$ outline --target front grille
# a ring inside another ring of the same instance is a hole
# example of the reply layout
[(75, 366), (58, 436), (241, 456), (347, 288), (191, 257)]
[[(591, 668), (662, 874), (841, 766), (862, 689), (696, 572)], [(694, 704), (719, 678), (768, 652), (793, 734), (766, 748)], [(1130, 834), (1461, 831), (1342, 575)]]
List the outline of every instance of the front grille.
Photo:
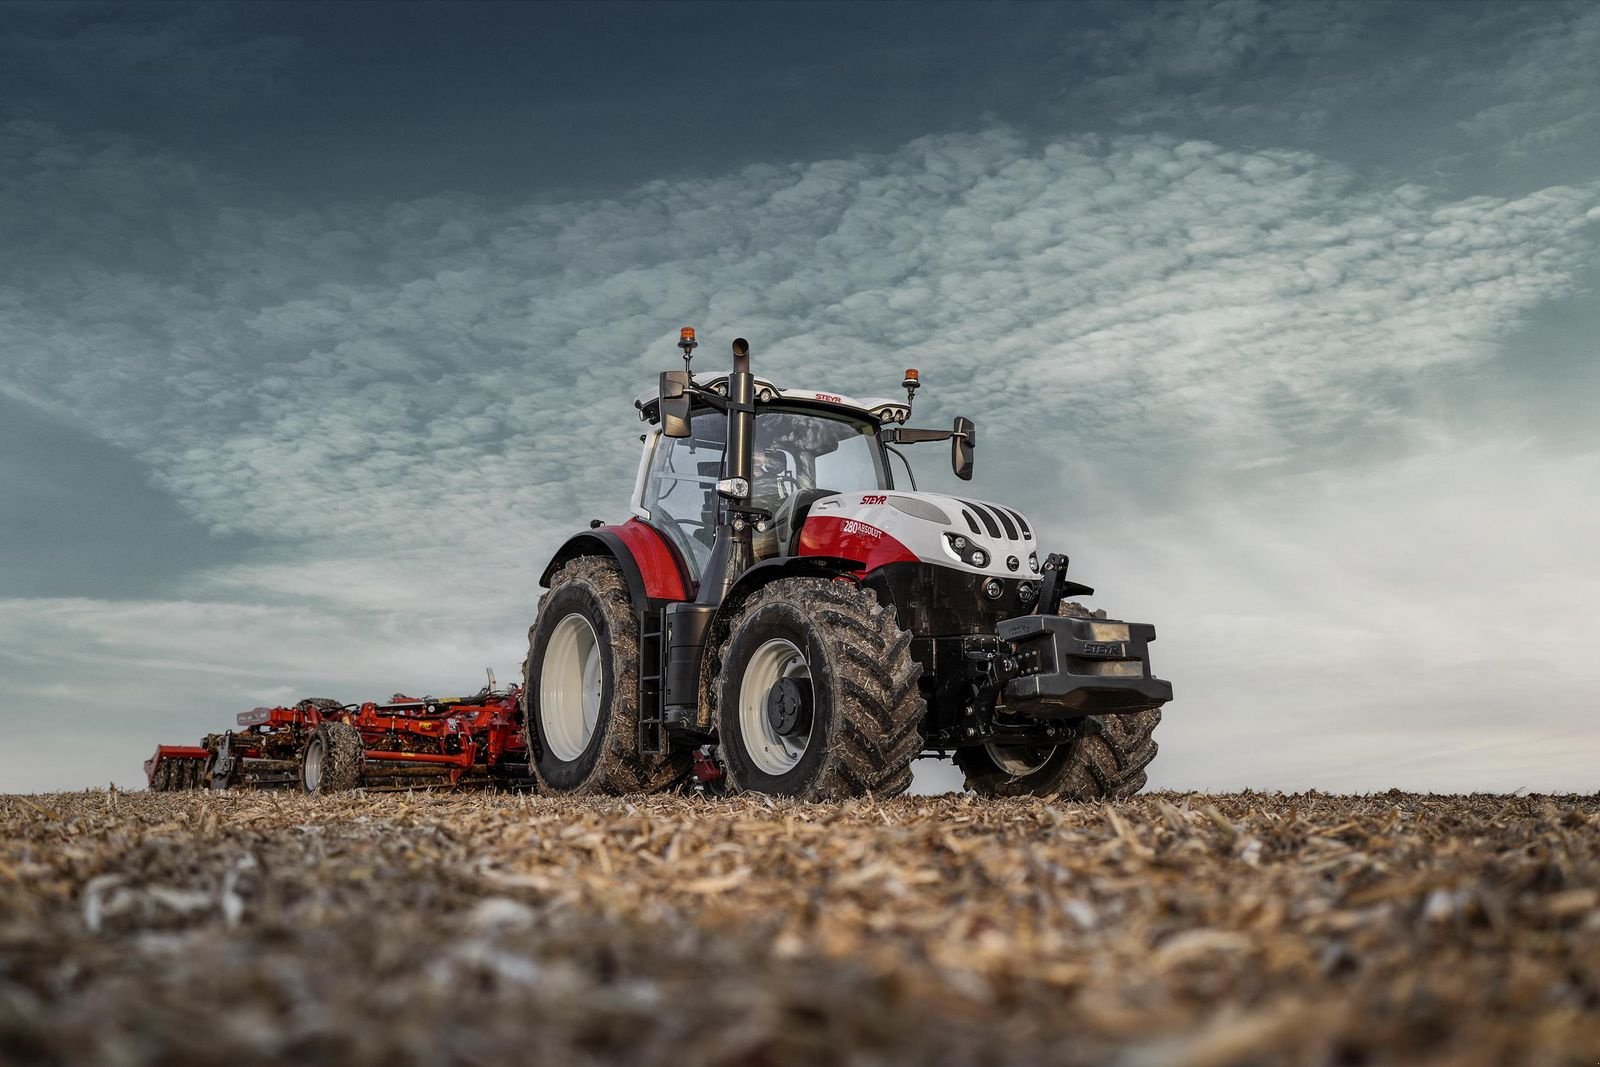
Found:
[(990, 537), (1002, 538), (1002, 529), (1004, 538), (1010, 541), (1033, 540), (1033, 532), (1020, 513), (1000, 505), (961, 500), (963, 516), (972, 532), (976, 534), (982, 532), (974, 518), (974, 513), (981, 520)]
[(973, 502), (963, 500), (962, 503), (973, 510), (979, 517), (990, 537), (998, 538), (1002, 535), (999, 527), (991, 513), (981, 505)]

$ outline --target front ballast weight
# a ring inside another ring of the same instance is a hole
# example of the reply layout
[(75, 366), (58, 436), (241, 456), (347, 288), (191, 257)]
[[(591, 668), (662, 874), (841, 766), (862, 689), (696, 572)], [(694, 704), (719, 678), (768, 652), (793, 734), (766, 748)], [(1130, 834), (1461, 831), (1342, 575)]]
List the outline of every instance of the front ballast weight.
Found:
[(1162, 706), (1173, 698), (1171, 683), (1151, 675), (1147, 645), (1155, 639), (1155, 628), (1149, 624), (1056, 615), (1034, 615), (1003, 620), (997, 625), (999, 640), (1009, 646), (1009, 652), (994, 669), (997, 701), (1005, 710), (1050, 718), (1066, 718), (1103, 714), (1130, 714)]
[[(1173, 688), (1150, 670), (1151, 625), (1111, 619), (1069, 601), (1094, 591), (1066, 578), (1067, 557), (1042, 551), (1039, 531), (1016, 509), (971, 498), (918, 491), (901, 447), (948, 441), (955, 478), (971, 480), (977, 428), (963, 417), (950, 430), (906, 427), (922, 378), (913, 368), (900, 381), (906, 399), (859, 400), (830, 391), (783, 388), (752, 372), (749, 344), (736, 339), (729, 373), (694, 373), (695, 332), (687, 327), (678, 334), (684, 369), (662, 372), (655, 390), (634, 401), (647, 431), (627, 520), (577, 533), (560, 548), (540, 579), (547, 592), (531, 631), (522, 698), (533, 770), (546, 790), (579, 794), (649, 791), (692, 783), (817, 800), (891, 794), (907, 788), (918, 755), (952, 755), (979, 793), (1093, 799), (1137, 792), (1156, 747), (1151, 735)], [(910, 490), (898, 486), (894, 463), (901, 464)]]

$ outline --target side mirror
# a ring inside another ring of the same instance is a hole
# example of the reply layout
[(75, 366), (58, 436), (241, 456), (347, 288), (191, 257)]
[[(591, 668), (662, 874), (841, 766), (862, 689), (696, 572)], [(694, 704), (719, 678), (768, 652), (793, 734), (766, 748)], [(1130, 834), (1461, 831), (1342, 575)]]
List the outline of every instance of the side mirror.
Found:
[(975, 440), (975, 423), (966, 417), (957, 417), (954, 422), (952, 442), (952, 465), (954, 472), (959, 479), (970, 481), (973, 475)]
[(659, 383), (659, 413), (664, 436), (671, 438), (686, 438), (692, 435), (690, 416), (692, 402), (688, 391), (692, 384), (690, 373), (686, 370), (661, 372)]

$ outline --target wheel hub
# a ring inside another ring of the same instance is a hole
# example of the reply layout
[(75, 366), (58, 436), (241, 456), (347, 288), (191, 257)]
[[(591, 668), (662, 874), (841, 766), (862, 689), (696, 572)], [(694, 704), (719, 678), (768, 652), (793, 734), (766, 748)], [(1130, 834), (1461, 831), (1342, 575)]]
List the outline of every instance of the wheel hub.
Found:
[(1019, 745), (998, 745), (989, 742), (984, 747), (998, 768), (1014, 779), (1036, 773), (1046, 767), (1058, 746), (1025, 744)]
[(808, 677), (782, 677), (767, 692), (765, 710), (768, 724), (778, 736), (788, 738), (799, 736), (803, 737), (809, 734), (812, 721), (812, 687)]
[(548, 640), (541, 665), (539, 712), (545, 744), (558, 760), (576, 761), (586, 749), (597, 727), (604, 693), (604, 676), (601, 652), (595, 628), (581, 612), (572, 611), (557, 623)]
[(804, 655), (796, 644), (786, 638), (772, 637), (757, 648), (746, 665), (738, 690), (738, 713), (743, 747), (757, 770), (770, 775), (783, 775), (794, 769), (808, 750), (813, 726), (811, 673)]
[(311, 792), (315, 792), (319, 788), (324, 754), (321, 739), (313, 739), (306, 751), (304, 771), (304, 780), (305, 788)]

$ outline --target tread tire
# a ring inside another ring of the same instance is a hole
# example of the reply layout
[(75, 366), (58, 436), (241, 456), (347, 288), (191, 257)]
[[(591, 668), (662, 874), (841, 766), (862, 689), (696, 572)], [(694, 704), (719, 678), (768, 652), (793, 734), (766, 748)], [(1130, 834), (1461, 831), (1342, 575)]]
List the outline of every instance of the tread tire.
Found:
[[(365, 746), (360, 733), (356, 728), (344, 723), (323, 723), (317, 728), (302, 755), (301, 786), (306, 793), (325, 794), (348, 791), (359, 787), (363, 770)], [(314, 747), (321, 747), (323, 753), (320, 779), (314, 789), (307, 783), (306, 762)]]
[[(910, 653), (911, 633), (901, 628), (893, 609), (880, 605), (874, 592), (847, 582), (810, 578), (783, 578), (764, 586), (737, 612), (718, 666), (715, 713), (722, 759), (730, 791), (773, 793), (808, 800), (836, 800), (868, 795), (883, 797), (902, 793), (912, 782), (911, 764), (922, 748), (921, 728), (927, 711), (918, 683), (922, 669)], [(792, 642), (804, 653), (812, 678), (815, 723), (807, 750), (793, 768), (778, 776), (758, 769), (745, 749), (738, 713), (738, 689), (751, 657), (763, 642), (776, 635)]]
[[(601, 556), (585, 556), (566, 563), (554, 574), (529, 633), (529, 654), (523, 665), (523, 719), (531, 769), (541, 791), (580, 795), (619, 795), (657, 792), (669, 789), (687, 777), (693, 754), (679, 751), (660, 756), (643, 756), (638, 749), (639, 625), (622, 571), (615, 560)], [(572, 611), (549, 609), (584, 605), (600, 643), (604, 678), (600, 714), (586, 748), (575, 760), (561, 760), (544, 745), (538, 702), (540, 676), (537, 667), (556, 624)]]
[(956, 750), (955, 761), (965, 774), (967, 789), (987, 797), (1040, 797), (1079, 801), (1121, 798), (1137, 793), (1147, 784), (1147, 768), (1159, 749), (1151, 734), (1162, 718), (1161, 708), (1125, 715), (1088, 716), (1076, 721), (1074, 737), (1057, 747), (1043, 767), (1032, 773), (1014, 778), (998, 766), (983, 746)]
[[(955, 761), (965, 774), (968, 789), (988, 797), (1046, 797), (1078, 802), (1125, 797), (1138, 793), (1147, 784), (1147, 769), (1160, 748), (1152, 737), (1163, 716), (1161, 707), (1132, 714), (1089, 716), (1074, 721), (1073, 737), (1056, 748), (1042, 768), (1015, 778), (998, 766), (984, 746), (956, 750)], [(1105, 611), (1091, 612), (1076, 603), (1064, 603), (1060, 610), (1063, 615), (1106, 618)]]

